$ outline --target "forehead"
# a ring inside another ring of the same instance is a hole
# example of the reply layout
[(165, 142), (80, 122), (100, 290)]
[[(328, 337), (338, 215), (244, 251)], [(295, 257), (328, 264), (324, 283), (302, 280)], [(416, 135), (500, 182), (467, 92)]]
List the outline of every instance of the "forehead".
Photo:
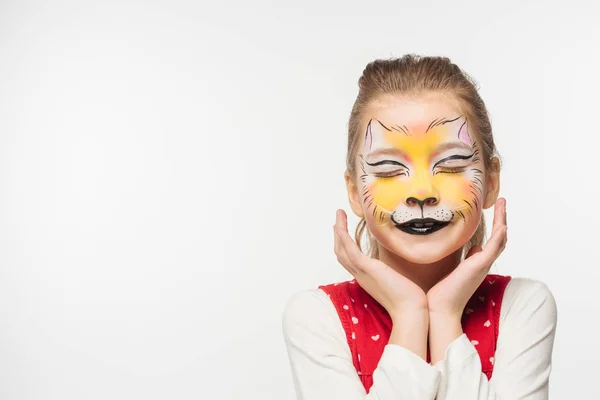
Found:
[(453, 117), (461, 114), (461, 109), (457, 101), (450, 97), (442, 94), (430, 94), (415, 96), (383, 96), (378, 98), (369, 104), (364, 110), (362, 124), (364, 129), (367, 125), (370, 119), (376, 119), (387, 126), (394, 125), (405, 126), (412, 134), (424, 134), (432, 121), (441, 117)]

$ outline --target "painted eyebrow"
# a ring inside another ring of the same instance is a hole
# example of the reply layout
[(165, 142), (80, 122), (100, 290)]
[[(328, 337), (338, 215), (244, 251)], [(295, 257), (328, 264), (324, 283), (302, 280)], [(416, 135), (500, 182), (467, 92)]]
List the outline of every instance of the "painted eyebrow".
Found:
[[(387, 149), (381, 149), (367, 154), (368, 158), (379, 156), (384, 156), (388, 155), (395, 156), (401, 155), (410, 160), (410, 157), (402, 151), (403, 150), (386, 148)], [(366, 156), (363, 161), (368, 165), (372, 167), (383, 165), (394, 165), (401, 166), (408, 170), (408, 167), (404, 164), (398, 161), (392, 160), (382, 160), (374, 162), (370, 162), (366, 160)]]
[(442, 118), (438, 118), (432, 121), (426, 131), (426, 133), (431, 129), (434, 127), (448, 123), (453, 122), (461, 118), (461, 116), (459, 116), (452, 119)]
[(442, 144), (436, 148), (436, 153), (440, 153), (447, 150), (454, 149), (460, 149), (467, 150), (472, 153), (473, 149), (473, 148), (469, 146), (462, 142), (458, 142), (457, 141), (453, 142), (447, 142)]
[(399, 149), (385, 148), (366, 153), (368, 154), (364, 155), (369, 157), (380, 156), (385, 156), (387, 155), (396, 156), (400, 155), (406, 158), (411, 158), (405, 152)]
[(444, 162), (452, 160), (468, 160), (472, 159), (475, 154), (475, 152), (473, 152), (473, 153), (467, 156), (461, 155), (452, 155), (444, 158), (436, 162), (432, 168), (434, 169), (435, 167)]
[(383, 165), (392, 165), (401, 166), (408, 170), (408, 167), (407, 167), (403, 164), (397, 161), (389, 160), (383, 160), (378, 162), (372, 163), (366, 162), (366, 164), (373, 167)]

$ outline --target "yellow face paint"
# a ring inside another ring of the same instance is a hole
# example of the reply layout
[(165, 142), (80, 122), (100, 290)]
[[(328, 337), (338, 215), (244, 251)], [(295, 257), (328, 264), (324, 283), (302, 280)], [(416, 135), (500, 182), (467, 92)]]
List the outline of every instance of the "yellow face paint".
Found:
[(360, 166), (362, 170), (363, 194), (366, 207), (380, 223), (393, 223), (405, 229), (409, 224), (414, 229), (408, 233), (426, 234), (456, 219), (466, 219), (480, 210), (481, 200), (483, 194), (482, 167), (478, 149), (467, 129), (467, 121), (462, 117), (436, 119), (427, 125), (409, 127), (396, 125), (389, 128), (373, 118), (368, 124), (360, 157)]

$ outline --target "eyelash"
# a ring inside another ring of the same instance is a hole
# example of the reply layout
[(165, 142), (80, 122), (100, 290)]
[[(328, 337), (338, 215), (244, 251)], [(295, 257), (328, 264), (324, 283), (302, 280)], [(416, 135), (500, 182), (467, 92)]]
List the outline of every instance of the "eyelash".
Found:
[(374, 175), (378, 178), (391, 178), (399, 176), (408, 176), (407, 172), (405, 171), (389, 171), (391, 172), (382, 173), (378, 173)]
[(408, 171), (407, 167), (403, 164), (397, 161), (391, 160), (384, 160), (373, 163), (366, 162), (368, 163), (366, 164), (372, 167), (375, 167), (383, 165), (390, 165), (403, 168), (390, 171), (376, 173), (372, 174), (378, 178), (391, 178), (401, 176), (408, 176)]
[(461, 173), (465, 171), (466, 167), (436, 167), (439, 169), (433, 173), (435, 174), (442, 173)]
[[(461, 173), (465, 171), (467, 167), (466, 166), (454, 167), (450, 167), (436, 166), (433, 171), (435, 175), (439, 173), (454, 174)], [(373, 174), (378, 178), (391, 178), (401, 176), (408, 176), (408, 172), (405, 170), (397, 171), (391, 171)], [(371, 166), (375, 166), (387, 164), (396, 165), (406, 168), (404, 165), (398, 162), (389, 160), (384, 160), (372, 164), (366, 163)], [(472, 155), (468, 157), (461, 157), (461, 159), (468, 159), (472, 157)]]

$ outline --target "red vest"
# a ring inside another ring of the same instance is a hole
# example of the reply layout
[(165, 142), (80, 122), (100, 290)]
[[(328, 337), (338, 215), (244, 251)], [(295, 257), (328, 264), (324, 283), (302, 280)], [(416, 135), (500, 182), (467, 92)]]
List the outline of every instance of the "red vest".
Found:
[[(348, 344), (352, 354), (353, 363), (368, 394), (373, 382), (372, 375), (378, 364), (384, 349), (388, 342), (392, 326), (392, 321), (387, 311), (354, 280), (319, 286), (330, 298), (336, 309), (345, 332)], [(504, 291), (511, 277), (490, 274), (484, 280), (468, 302), (463, 313), (462, 322), (463, 331), (478, 351), (482, 366), (482, 372), (490, 379), (493, 371), (494, 357), (499, 326), (500, 309)], [(431, 362), (427, 354), (427, 362)]]

